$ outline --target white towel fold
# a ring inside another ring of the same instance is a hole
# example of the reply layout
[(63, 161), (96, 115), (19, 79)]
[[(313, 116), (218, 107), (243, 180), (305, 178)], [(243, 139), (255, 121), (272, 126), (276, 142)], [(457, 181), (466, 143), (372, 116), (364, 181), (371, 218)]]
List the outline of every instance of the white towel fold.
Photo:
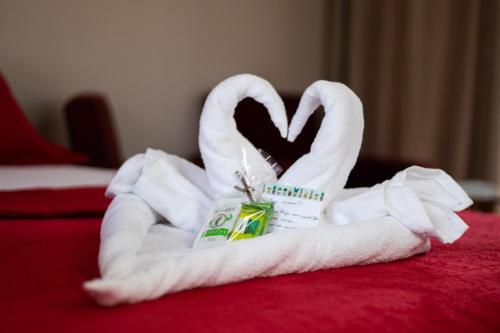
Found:
[(268, 276), (345, 266), (389, 261), (404, 258), (427, 251), (429, 247), (428, 240), (415, 234), (391, 217), (387, 217), (344, 226), (323, 225), (317, 228), (288, 230), (279, 233), (269, 234), (253, 239), (238, 241), (222, 246), (207, 249), (195, 250), (190, 248), (195, 235), (161, 224), (156, 224), (151, 228), (137, 257), (138, 262), (132, 274), (122, 278), (110, 278), (96, 279), (85, 283), (84, 288), (99, 304), (108, 306), (124, 303), (134, 303), (157, 298), (165, 294), (197, 287), (218, 285), (248, 279), (259, 276)]
[(287, 139), (292, 143), (300, 133), (311, 114), (322, 104), (325, 110), (325, 115), (315, 139), (311, 146), (310, 152), (297, 160), (279, 179), (279, 184), (301, 186), (325, 191), (325, 204), (329, 203), (343, 188), (358, 156), (362, 140), (364, 124), (362, 103), (353, 91), (343, 84), (325, 81), (317, 81), (306, 89), (302, 97), (298, 108), (291, 122)]
[(420, 200), (409, 186), (389, 186), (385, 184), (375, 186), (354, 197), (341, 201), (334, 201), (327, 209), (327, 222), (337, 225), (346, 225), (351, 223), (369, 220), (389, 216), (393, 217), (408, 228), (416, 233), (427, 235), (433, 234), (433, 226), (430, 221)]
[(432, 235), (438, 238), (442, 243), (451, 243), (461, 237), (468, 227), (462, 219), (455, 213), (471, 206), (473, 202), (470, 198), (457, 182), (443, 170), (425, 168), (417, 166), (413, 166), (398, 173), (388, 182), (392, 184), (404, 184), (410, 187), (421, 200), (423, 206), (433, 225), (435, 230)]
[[(102, 226), (101, 245), (99, 260), (102, 278), (86, 282), (83, 287), (101, 305), (113, 305), (123, 303), (133, 303), (156, 298), (168, 293), (203, 286), (210, 286), (239, 281), (259, 276), (267, 276), (329, 268), (394, 260), (425, 252), (430, 248), (427, 236), (433, 235), (445, 242), (450, 242), (460, 237), (467, 227), (446, 205), (457, 208), (455, 203), (469, 201), (454, 185), (454, 181), (442, 171), (419, 168), (410, 168), (399, 173), (392, 179), (369, 189), (354, 189), (343, 191), (344, 200), (331, 203), (324, 221), (318, 228), (289, 230), (263, 236), (255, 239), (239, 241), (215, 248), (203, 249), (191, 249), (196, 233), (184, 231), (167, 223), (158, 223), (159, 217), (152, 208), (135, 194), (121, 194), (116, 197), (107, 212)], [(429, 189), (436, 187), (437, 179), (448, 179), (444, 191), (450, 191), (448, 197), (435, 196)], [(422, 201), (417, 193), (427, 199)], [(153, 163), (147, 170), (159, 164)], [(196, 223), (200, 226), (204, 219)], [(166, 184), (159, 182), (159, 187)]]
[(443, 171), (438, 169), (430, 169), (412, 166), (396, 174), (392, 179), (368, 189), (358, 189), (344, 190), (337, 200), (327, 207), (325, 218), (327, 222), (338, 225), (345, 225), (387, 216), (393, 217), (414, 232), (419, 234), (433, 236), (445, 243), (451, 243), (460, 237), (469, 227), (452, 211), (458, 211), (466, 208), (472, 204), (471, 200), (459, 185), (447, 174)]
[(158, 150), (148, 149), (145, 154), (136, 155), (127, 161), (119, 170), (105, 193), (110, 196), (127, 193), (132, 193), (138, 196), (157, 212), (175, 226), (188, 231), (197, 231), (205, 217), (206, 212), (210, 207), (213, 198), (205, 171), (197, 166), (177, 156), (168, 154)]
[(278, 129), (282, 137), (286, 137), (288, 122), (283, 102), (270, 83), (263, 79), (249, 74), (242, 74), (228, 78), (217, 85), (208, 96), (204, 106), (200, 121), (199, 146), (212, 191), (216, 200), (217, 199), (241, 194), (233, 186), (237, 184), (237, 179), (234, 175), (235, 171), (245, 172), (242, 168), (242, 161), (247, 161), (253, 168), (252, 173), (260, 175), (269, 173), (267, 163), (258, 150), (245, 138), (238, 132), (233, 115), (238, 102), (245, 98), (250, 97), (263, 104), (268, 110), (271, 120)]
[(135, 269), (137, 262), (137, 254), (143, 246), (145, 236), (152, 225), (159, 220), (159, 216), (144, 201), (134, 194), (120, 194), (113, 199), (105, 214), (101, 228), (101, 238), (99, 254), (99, 267), (102, 278), (121, 278), (130, 275)]
[(413, 189), (420, 199), (430, 202), (437, 203), (453, 211), (459, 211), (468, 207), (472, 204), (472, 200), (455, 180), (445, 172), (439, 169), (433, 169), (416, 166), (412, 166), (396, 174), (389, 182), (392, 184), (405, 184)]
[(138, 154), (127, 160), (119, 170), (106, 191), (106, 196), (115, 196), (104, 217), (101, 230), (101, 242), (99, 254), (99, 264), (101, 275), (105, 278), (116, 278), (126, 276), (133, 272), (137, 262), (136, 255), (143, 245), (145, 235), (151, 226), (162, 217), (178, 228), (193, 232), (199, 229), (212, 200), (205, 171), (195, 165), (176, 156), (157, 150), (149, 149), (143, 154)]

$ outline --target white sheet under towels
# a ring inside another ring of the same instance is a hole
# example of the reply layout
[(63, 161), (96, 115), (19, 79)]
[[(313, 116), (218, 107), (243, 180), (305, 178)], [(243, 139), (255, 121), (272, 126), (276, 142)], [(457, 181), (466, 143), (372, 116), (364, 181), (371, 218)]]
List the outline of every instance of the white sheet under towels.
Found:
[(20, 166), (0, 166), (0, 190), (9, 190), (50, 189), (84, 187), (102, 187), (107, 186), (114, 176), (117, 170), (111, 169), (73, 165), (24, 165)]

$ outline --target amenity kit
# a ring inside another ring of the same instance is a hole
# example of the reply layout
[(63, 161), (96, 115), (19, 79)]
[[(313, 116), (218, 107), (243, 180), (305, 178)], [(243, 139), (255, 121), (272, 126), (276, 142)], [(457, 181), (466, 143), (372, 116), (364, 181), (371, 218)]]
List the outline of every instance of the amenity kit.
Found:
[[(356, 94), (343, 84), (318, 80), (306, 89), (289, 127), (283, 102), (269, 82), (252, 75), (244, 74), (231, 77), (216, 85), (206, 100), (200, 120), (199, 146), (205, 170), (177, 156), (151, 149), (126, 161), (108, 187), (106, 194), (114, 198), (103, 219), (99, 257), (100, 278), (86, 282), (83, 287), (99, 304), (107, 306), (155, 299), (165, 294), (197, 287), (218, 285), (252, 278), (395, 260), (426, 252), (430, 249), (429, 237), (434, 237), (445, 243), (452, 243), (466, 231), (467, 225), (454, 213), (469, 206), (472, 201), (455, 181), (442, 170), (411, 167), (398, 173), (391, 179), (370, 188), (343, 189), (359, 153), (364, 123), (362, 105)], [(278, 167), (271, 158), (256, 148), (238, 132), (233, 116), (236, 105), (245, 97), (250, 97), (263, 104), (282, 137), (291, 142), (298, 136), (309, 117), (320, 105), (324, 106), (325, 116), (309, 153), (304, 155), (280, 176)]]

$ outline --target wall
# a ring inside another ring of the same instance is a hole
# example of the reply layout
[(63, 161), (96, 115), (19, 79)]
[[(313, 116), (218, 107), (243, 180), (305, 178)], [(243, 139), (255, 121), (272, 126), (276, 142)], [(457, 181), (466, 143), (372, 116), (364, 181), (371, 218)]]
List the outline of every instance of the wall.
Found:
[(37, 129), (49, 139), (63, 144), (67, 143), (61, 106), (73, 95), (83, 91), (100, 91), (106, 94), (113, 107), (125, 156), (129, 156), (151, 146), (188, 157), (197, 151), (196, 141), (197, 123), (201, 105), (201, 96), (222, 79), (232, 74), (248, 72), (266, 77), (279, 90), (301, 92), (307, 85), (321, 76), (323, 16), (323, 0), (196, 1), (192, 0), (148, 1), (114, 0), (101, 1), (33, 0), (1, 0), (0, 5), (0, 69), (9, 81), (19, 102)]

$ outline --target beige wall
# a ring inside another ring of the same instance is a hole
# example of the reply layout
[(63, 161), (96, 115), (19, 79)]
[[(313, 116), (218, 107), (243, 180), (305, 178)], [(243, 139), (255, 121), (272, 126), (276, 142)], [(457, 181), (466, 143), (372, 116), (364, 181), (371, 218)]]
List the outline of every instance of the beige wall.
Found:
[(235, 73), (248, 72), (266, 77), (278, 89), (289, 91), (302, 91), (307, 85), (321, 76), (321, 66), (323, 18), (323, 0), (195, 1), (168, 0), (163, 1), (101, 0), (78, 1), (74, 0), (0, 0), (0, 69), (8, 79), (18, 100), (33, 123), (46, 137), (63, 144), (67, 143), (61, 109), (63, 104), (73, 94), (84, 91), (100, 91), (107, 94), (114, 110), (125, 155), (129, 156), (152, 146), (185, 156), (197, 152), (196, 141), (197, 126), (201, 96), (223, 78)]

